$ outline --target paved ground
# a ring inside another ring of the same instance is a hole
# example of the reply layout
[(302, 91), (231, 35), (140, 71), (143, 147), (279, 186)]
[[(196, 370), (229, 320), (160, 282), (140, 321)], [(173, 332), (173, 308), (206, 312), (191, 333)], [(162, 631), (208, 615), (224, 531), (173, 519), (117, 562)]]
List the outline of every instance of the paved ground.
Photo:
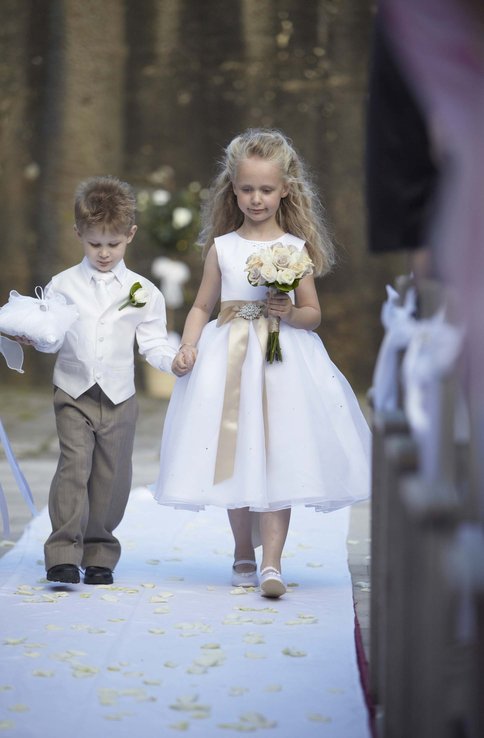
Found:
[[(46, 505), (50, 482), (56, 466), (58, 447), (50, 390), (20, 389), (5, 386), (1, 388), (0, 403), (0, 416), (22, 470), (32, 490), (37, 508), (41, 509)], [(352, 508), (350, 528), (348, 538), (348, 553), (357, 613), (367, 658), (369, 649), (369, 623), (370, 503), (360, 503)], [(164, 415), (168, 403), (164, 400), (150, 397), (138, 392), (140, 411), (134, 453), (134, 470), (133, 487), (151, 483), (157, 474), (159, 445)], [(0, 540), (0, 555), (6, 552), (13, 542), (19, 538), (31, 518), (29, 510), (17, 488), (8, 463), (2, 450), (0, 450), (0, 482), (7, 497), (10, 515), (11, 534), (10, 540)]]

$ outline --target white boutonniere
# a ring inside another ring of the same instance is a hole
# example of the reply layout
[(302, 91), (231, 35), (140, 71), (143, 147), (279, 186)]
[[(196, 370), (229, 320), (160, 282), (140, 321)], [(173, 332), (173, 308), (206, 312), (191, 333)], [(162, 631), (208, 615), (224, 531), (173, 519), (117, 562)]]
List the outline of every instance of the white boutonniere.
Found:
[(129, 292), (129, 296), (125, 302), (117, 310), (121, 310), (129, 305), (139, 308), (145, 306), (149, 299), (150, 294), (148, 290), (142, 286), (140, 282), (135, 282), (131, 287)]

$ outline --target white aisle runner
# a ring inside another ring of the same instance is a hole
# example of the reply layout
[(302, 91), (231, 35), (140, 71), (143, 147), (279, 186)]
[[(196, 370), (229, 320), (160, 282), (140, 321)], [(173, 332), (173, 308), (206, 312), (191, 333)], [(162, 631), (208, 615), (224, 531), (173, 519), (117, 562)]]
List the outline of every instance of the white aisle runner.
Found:
[(367, 738), (370, 734), (356, 661), (352, 591), (346, 554), (347, 509), (326, 516), (301, 507), (294, 509), (284, 562), (284, 576), (291, 585), (289, 594), (277, 601), (262, 598), (257, 590), (246, 592), (229, 587), (233, 545), (225, 511), (213, 508), (199, 514), (158, 506), (147, 489), (133, 490), (124, 521), (117, 530), (124, 549), (112, 586), (56, 585), (45, 581), (41, 548), (50, 528), (46, 511), (33, 521), (18, 544), (0, 560), (0, 733), (17, 738), (143, 737), (160, 738), (184, 734), (206, 738), (235, 736), (247, 732), (284, 738)]

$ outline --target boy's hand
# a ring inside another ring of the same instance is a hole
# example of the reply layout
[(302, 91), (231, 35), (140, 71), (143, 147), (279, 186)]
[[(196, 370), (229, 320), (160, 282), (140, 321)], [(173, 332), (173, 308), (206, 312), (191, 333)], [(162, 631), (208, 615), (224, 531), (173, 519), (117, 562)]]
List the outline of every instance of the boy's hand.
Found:
[(172, 370), (176, 376), (182, 377), (189, 372), (193, 368), (198, 352), (196, 347), (186, 344), (181, 346), (172, 363)]
[(35, 342), (28, 338), (24, 336), (10, 336), (11, 339), (20, 343), (24, 345), (33, 346), (35, 346)]

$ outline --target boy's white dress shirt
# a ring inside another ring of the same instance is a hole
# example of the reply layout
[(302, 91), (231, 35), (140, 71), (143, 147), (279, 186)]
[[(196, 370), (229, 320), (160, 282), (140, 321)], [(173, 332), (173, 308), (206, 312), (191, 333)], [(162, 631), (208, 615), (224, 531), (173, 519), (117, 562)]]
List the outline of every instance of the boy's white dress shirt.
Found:
[[(63, 294), (67, 301), (77, 306), (80, 316), (67, 333), (63, 341), (52, 347), (52, 353), (59, 352), (54, 370), (53, 383), (75, 399), (96, 383), (115, 405), (135, 394), (134, 373), (134, 343), (136, 338), (139, 351), (153, 367), (169, 372), (176, 351), (168, 342), (167, 338), (165, 301), (160, 291), (148, 280), (127, 268), (123, 260), (118, 263), (112, 271), (114, 278), (106, 287), (110, 303), (104, 309), (98, 298), (94, 278), (102, 273), (92, 267), (85, 256), (81, 263), (54, 276), (45, 289), (46, 299), (54, 293)], [(119, 311), (119, 307), (128, 299), (130, 289), (135, 282), (139, 282), (149, 293), (149, 299), (142, 308), (129, 305)]]

